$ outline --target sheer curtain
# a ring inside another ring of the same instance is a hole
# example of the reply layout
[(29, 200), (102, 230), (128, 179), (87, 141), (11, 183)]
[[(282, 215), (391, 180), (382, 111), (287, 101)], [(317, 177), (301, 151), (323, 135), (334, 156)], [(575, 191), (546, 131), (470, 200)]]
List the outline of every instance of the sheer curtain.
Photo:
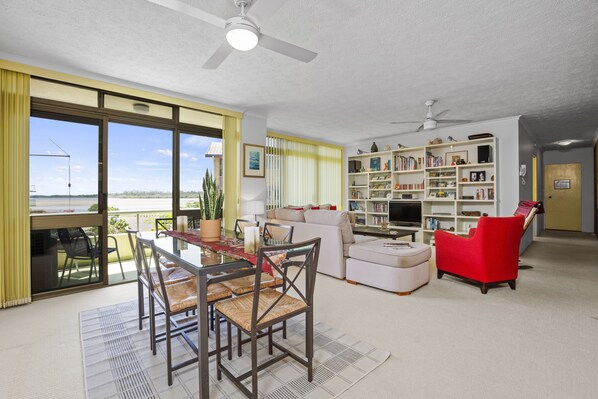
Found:
[(266, 143), (266, 152), (267, 204), (269, 209), (290, 205), (319, 204), (328, 203), (342, 208), (342, 166), (343, 152), (342, 147), (285, 136), (269, 132)]
[(30, 76), (22, 73), (0, 69), (0, 159), (2, 163), (0, 170), (0, 308), (14, 306), (31, 302), (30, 255), (29, 181), (29, 127), (30, 105)]

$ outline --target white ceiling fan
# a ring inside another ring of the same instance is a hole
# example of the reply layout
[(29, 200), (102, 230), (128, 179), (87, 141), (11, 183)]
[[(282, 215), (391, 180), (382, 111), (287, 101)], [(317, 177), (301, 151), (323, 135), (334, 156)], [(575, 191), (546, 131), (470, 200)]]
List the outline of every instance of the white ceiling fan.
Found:
[(428, 107), (428, 111), (424, 122), (418, 121), (404, 121), (390, 122), (390, 124), (422, 123), (421, 124), (416, 131), (435, 129), (439, 123), (449, 123), (453, 124), (468, 123), (472, 120), (450, 119), (437, 119), (442, 115), (446, 114), (450, 111), (449, 109), (442, 111), (435, 115), (434, 115), (432, 111), (432, 107), (436, 100), (427, 100), (424, 104)]
[(257, 45), (297, 60), (307, 63), (316, 57), (317, 53), (305, 49), (292, 44), (261, 33), (260, 27), (253, 20), (264, 21), (278, 10), (287, 0), (233, 0), (235, 6), (240, 9), (240, 14), (226, 20), (178, 0), (146, 0), (153, 3), (211, 24), (225, 30), (226, 38), (211, 57), (203, 65), (203, 69), (216, 69), (234, 50), (247, 51), (252, 49)]

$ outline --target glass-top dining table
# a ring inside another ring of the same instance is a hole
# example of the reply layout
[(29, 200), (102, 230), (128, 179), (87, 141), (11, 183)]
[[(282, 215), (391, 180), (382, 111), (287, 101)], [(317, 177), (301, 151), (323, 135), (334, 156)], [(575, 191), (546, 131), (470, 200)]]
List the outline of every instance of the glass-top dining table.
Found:
[[(168, 232), (166, 236), (155, 239), (154, 243), (159, 254), (175, 262), (180, 266), (197, 277), (197, 310), (198, 340), (197, 347), (199, 382), (199, 398), (204, 399), (209, 398), (209, 356), (216, 353), (210, 353), (208, 347), (208, 305), (207, 300), (208, 284), (220, 281), (255, 274), (253, 263), (236, 255), (231, 256), (200, 246), (203, 243), (193, 244), (199, 240), (197, 232), (184, 233)], [(226, 245), (230, 245), (231, 249), (236, 248), (238, 253), (243, 251), (237, 250), (243, 247), (243, 240), (237, 238), (230, 232), (226, 232), (224, 238)], [(276, 242), (268, 242), (268, 245), (276, 245)]]

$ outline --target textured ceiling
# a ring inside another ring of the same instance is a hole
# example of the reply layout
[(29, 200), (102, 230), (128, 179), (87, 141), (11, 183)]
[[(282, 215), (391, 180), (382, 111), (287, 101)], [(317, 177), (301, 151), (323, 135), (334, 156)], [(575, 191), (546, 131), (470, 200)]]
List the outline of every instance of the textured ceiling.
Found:
[[(235, 52), (216, 70), (202, 70), (201, 66), (223, 40), (223, 30), (142, 0), (1, 0), (0, 5), (0, 49), (2, 53), (68, 69), (113, 77), (230, 105), (240, 109), (267, 116), (270, 129), (342, 143), (413, 130), (417, 125), (388, 125), (392, 120), (419, 120), (425, 117), (424, 101), (429, 98), (439, 99), (434, 111), (452, 109), (445, 117), (478, 121), (523, 114), (526, 125), (543, 144), (570, 137), (592, 141), (598, 127), (598, 2), (591, 0), (574, 1), (516, 0), (491, 2), (483, 0), (350, 0), (340, 1), (300, 0), (288, 1), (267, 21), (260, 21), (263, 32), (320, 53), (312, 63), (304, 64), (259, 47), (249, 52)], [(191, 4), (226, 19), (237, 12), (231, 0), (186, 0)]]

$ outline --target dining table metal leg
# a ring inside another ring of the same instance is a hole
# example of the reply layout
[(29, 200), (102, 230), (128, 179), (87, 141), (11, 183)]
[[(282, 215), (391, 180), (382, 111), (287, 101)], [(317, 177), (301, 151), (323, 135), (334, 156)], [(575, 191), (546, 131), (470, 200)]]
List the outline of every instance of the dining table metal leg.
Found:
[(198, 278), (197, 290), (198, 288), (197, 312), (198, 334), (198, 361), (199, 383), (199, 399), (209, 399), (209, 369), (208, 346), (208, 317), (207, 294), (207, 276), (201, 274)]

